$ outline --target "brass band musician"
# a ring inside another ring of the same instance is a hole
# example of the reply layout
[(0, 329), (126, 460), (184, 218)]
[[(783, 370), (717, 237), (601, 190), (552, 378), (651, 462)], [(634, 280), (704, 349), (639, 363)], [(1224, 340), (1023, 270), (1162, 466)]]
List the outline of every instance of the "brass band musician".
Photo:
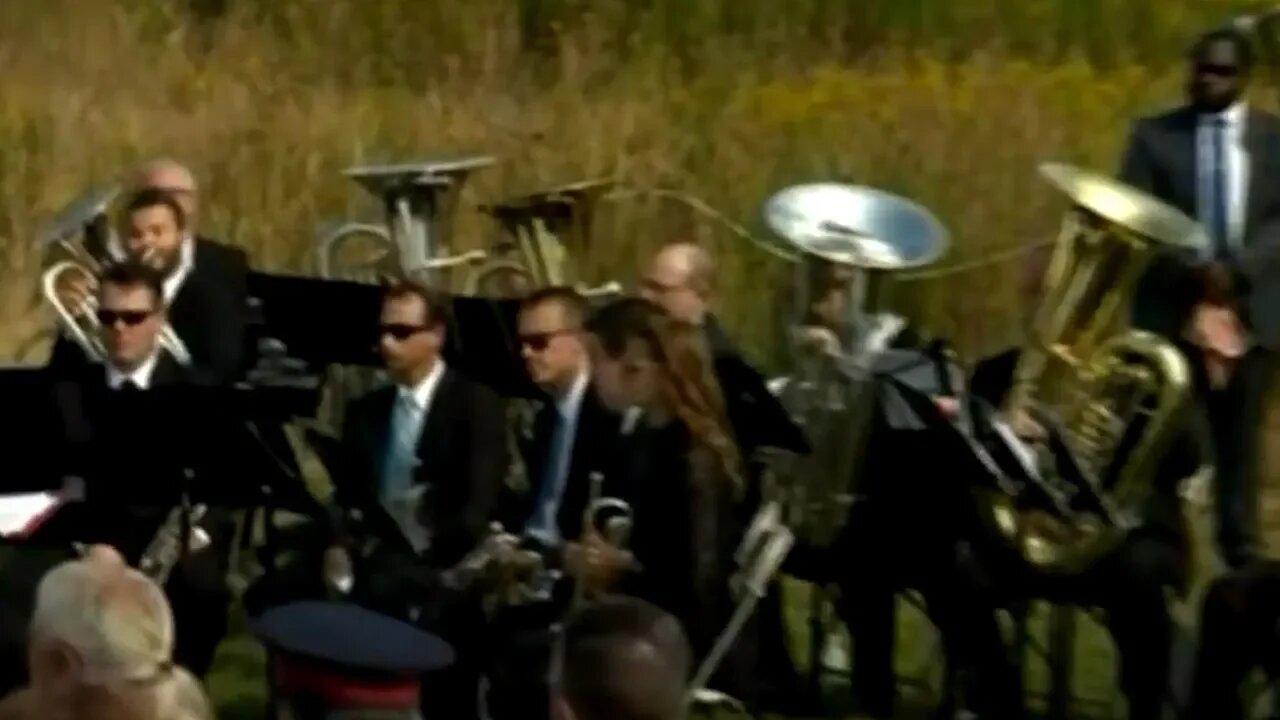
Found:
[[(172, 160), (159, 160), (144, 168), (137, 179), (137, 189), (128, 206), (123, 247), (113, 249), (120, 256), (143, 260), (163, 275), (163, 296), (172, 328), (186, 345), (197, 373), (213, 382), (221, 383), (236, 379), (243, 370), (248, 307), (247, 284), (248, 261), (244, 251), (199, 236), (196, 231), (199, 209), (198, 188), (190, 171)], [(73, 368), (84, 361), (83, 353), (68, 338), (58, 337), (48, 363), (52, 369)], [(76, 285), (67, 289), (67, 307), (80, 306), (75, 300), (89, 290)]]

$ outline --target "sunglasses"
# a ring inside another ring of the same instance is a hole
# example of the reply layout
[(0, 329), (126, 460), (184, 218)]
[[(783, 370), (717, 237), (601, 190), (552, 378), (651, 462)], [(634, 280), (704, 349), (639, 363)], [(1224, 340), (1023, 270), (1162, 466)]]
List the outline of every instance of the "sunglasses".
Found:
[(521, 349), (526, 347), (535, 352), (540, 352), (545, 350), (553, 339), (558, 336), (575, 334), (574, 330), (564, 329), (546, 332), (521, 334), (518, 339)]
[(1241, 72), (1237, 66), (1224, 64), (1206, 63), (1198, 63), (1195, 67), (1196, 73), (1202, 75), (1210, 75), (1220, 77), (1235, 77)]
[(426, 332), (429, 328), (424, 325), (415, 325), (396, 323), (388, 323), (379, 326), (379, 337), (385, 337), (389, 336), (397, 341), (403, 341), (421, 332)]
[(118, 322), (130, 327), (139, 325), (145, 321), (152, 315), (152, 311), (130, 310), (117, 310), (103, 309), (96, 312), (99, 323), (105, 327), (115, 327)]

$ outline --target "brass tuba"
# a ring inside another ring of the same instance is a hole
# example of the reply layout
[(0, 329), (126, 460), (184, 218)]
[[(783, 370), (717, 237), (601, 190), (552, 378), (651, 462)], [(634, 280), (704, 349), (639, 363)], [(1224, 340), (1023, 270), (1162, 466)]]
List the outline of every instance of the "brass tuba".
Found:
[(873, 188), (827, 183), (790, 186), (770, 198), (763, 209), (765, 219), (775, 238), (764, 242), (765, 250), (794, 263), (796, 274), (794, 305), (789, 327), (792, 343), (792, 374), (775, 385), (782, 402), (807, 435), (811, 448), (810, 455), (776, 461), (786, 521), (799, 543), (816, 548), (828, 547), (844, 527), (854, 496), (853, 482), (868, 428), (873, 399), (868, 390), (872, 362), (906, 324), (899, 316), (877, 311), (874, 300), (876, 286), (888, 273), (932, 264), (947, 246), (947, 231), (929, 211), (911, 201)]
[[(91, 361), (102, 362), (107, 357), (101, 338), (101, 327), (96, 315), (97, 309), (94, 293), (99, 275), (106, 264), (122, 260), (126, 255), (108, 219), (108, 210), (120, 193), (120, 188), (114, 186), (93, 189), (79, 196), (58, 214), (41, 236), (41, 242), (48, 252), (60, 252), (67, 257), (53, 262), (42, 274), (42, 295), (57, 314), (63, 330), (84, 352)], [(160, 346), (182, 365), (190, 365), (191, 357), (187, 347), (169, 324), (162, 328), (159, 338)], [(70, 307), (63, 297), (66, 289), (78, 285), (88, 293), (76, 307)]]
[[(561, 186), (481, 207), (498, 223), (504, 236), (490, 249), (488, 260), (477, 265), (468, 277), (464, 294), (476, 296), (521, 296), (539, 287), (573, 284), (576, 276), (572, 259), (584, 257), (590, 248), (596, 207), (601, 197), (614, 183), (606, 180), (588, 180)], [(622, 288), (615, 282), (593, 288), (578, 285), (577, 290), (588, 297), (619, 294)]]
[[(450, 255), (453, 224), (462, 188), (472, 172), (493, 164), (494, 160), (487, 155), (439, 161), (393, 165), (352, 167), (343, 174), (354, 180), (383, 203), (384, 223), (348, 222), (323, 228), (315, 243), (319, 274), (325, 278), (378, 279), (382, 277), (409, 277), (434, 288), (449, 289), (444, 273), (482, 261), (487, 255), (481, 251)], [(356, 243), (361, 238), (373, 241), (372, 257), (356, 262), (344, 261), (343, 255), (347, 245)]]
[(1079, 572), (1120, 542), (1137, 523), (1151, 493), (1154, 473), (1179, 424), (1191, 384), (1188, 363), (1171, 343), (1152, 333), (1125, 328), (1135, 284), (1155, 252), (1167, 248), (1191, 248), (1207, 244), (1203, 229), (1184, 214), (1122, 182), (1066, 165), (1044, 164), (1039, 172), (1072, 202), (1056, 244), (1028, 345), (1022, 349), (1001, 415), (1007, 422), (1000, 434), (1023, 462), (1014, 463), (1014, 477), (977, 489), (983, 518), (1037, 570), (1061, 573)]

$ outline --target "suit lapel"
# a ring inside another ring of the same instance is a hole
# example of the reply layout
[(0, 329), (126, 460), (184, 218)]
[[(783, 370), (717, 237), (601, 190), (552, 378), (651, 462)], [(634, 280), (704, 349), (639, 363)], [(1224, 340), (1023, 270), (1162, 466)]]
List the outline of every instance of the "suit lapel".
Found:
[(435, 456), (448, 446), (447, 439), (449, 424), (454, 420), (458, 385), (457, 378), (447, 366), (430, 398), (417, 443), (417, 454), (420, 464), (415, 476), (415, 481), (431, 480), (432, 470), (440, 465), (440, 458)]
[(1263, 179), (1268, 177), (1268, 169), (1265, 164), (1268, 149), (1266, 143), (1267, 139), (1264, 125), (1265, 117), (1251, 107), (1246, 114), (1244, 133), (1244, 148), (1248, 164), (1247, 183), (1244, 213), (1243, 243), (1248, 243), (1252, 236), (1252, 232), (1262, 206), (1262, 196), (1260, 192), (1265, 186)]
[(371, 404), (371, 417), (367, 425), (368, 433), (366, 440), (368, 456), (372, 459), (374, 490), (374, 497), (379, 496), (387, 455), (391, 420), (397, 388), (393, 385), (383, 390)]

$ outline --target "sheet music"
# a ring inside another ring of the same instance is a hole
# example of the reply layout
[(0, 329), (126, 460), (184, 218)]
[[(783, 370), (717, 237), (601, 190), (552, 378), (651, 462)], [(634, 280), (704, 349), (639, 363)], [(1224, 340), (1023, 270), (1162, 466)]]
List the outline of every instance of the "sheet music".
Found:
[(62, 504), (63, 500), (58, 494), (50, 492), (11, 494), (0, 495), (0, 537), (25, 537), (33, 532), (52, 515), (54, 510)]

